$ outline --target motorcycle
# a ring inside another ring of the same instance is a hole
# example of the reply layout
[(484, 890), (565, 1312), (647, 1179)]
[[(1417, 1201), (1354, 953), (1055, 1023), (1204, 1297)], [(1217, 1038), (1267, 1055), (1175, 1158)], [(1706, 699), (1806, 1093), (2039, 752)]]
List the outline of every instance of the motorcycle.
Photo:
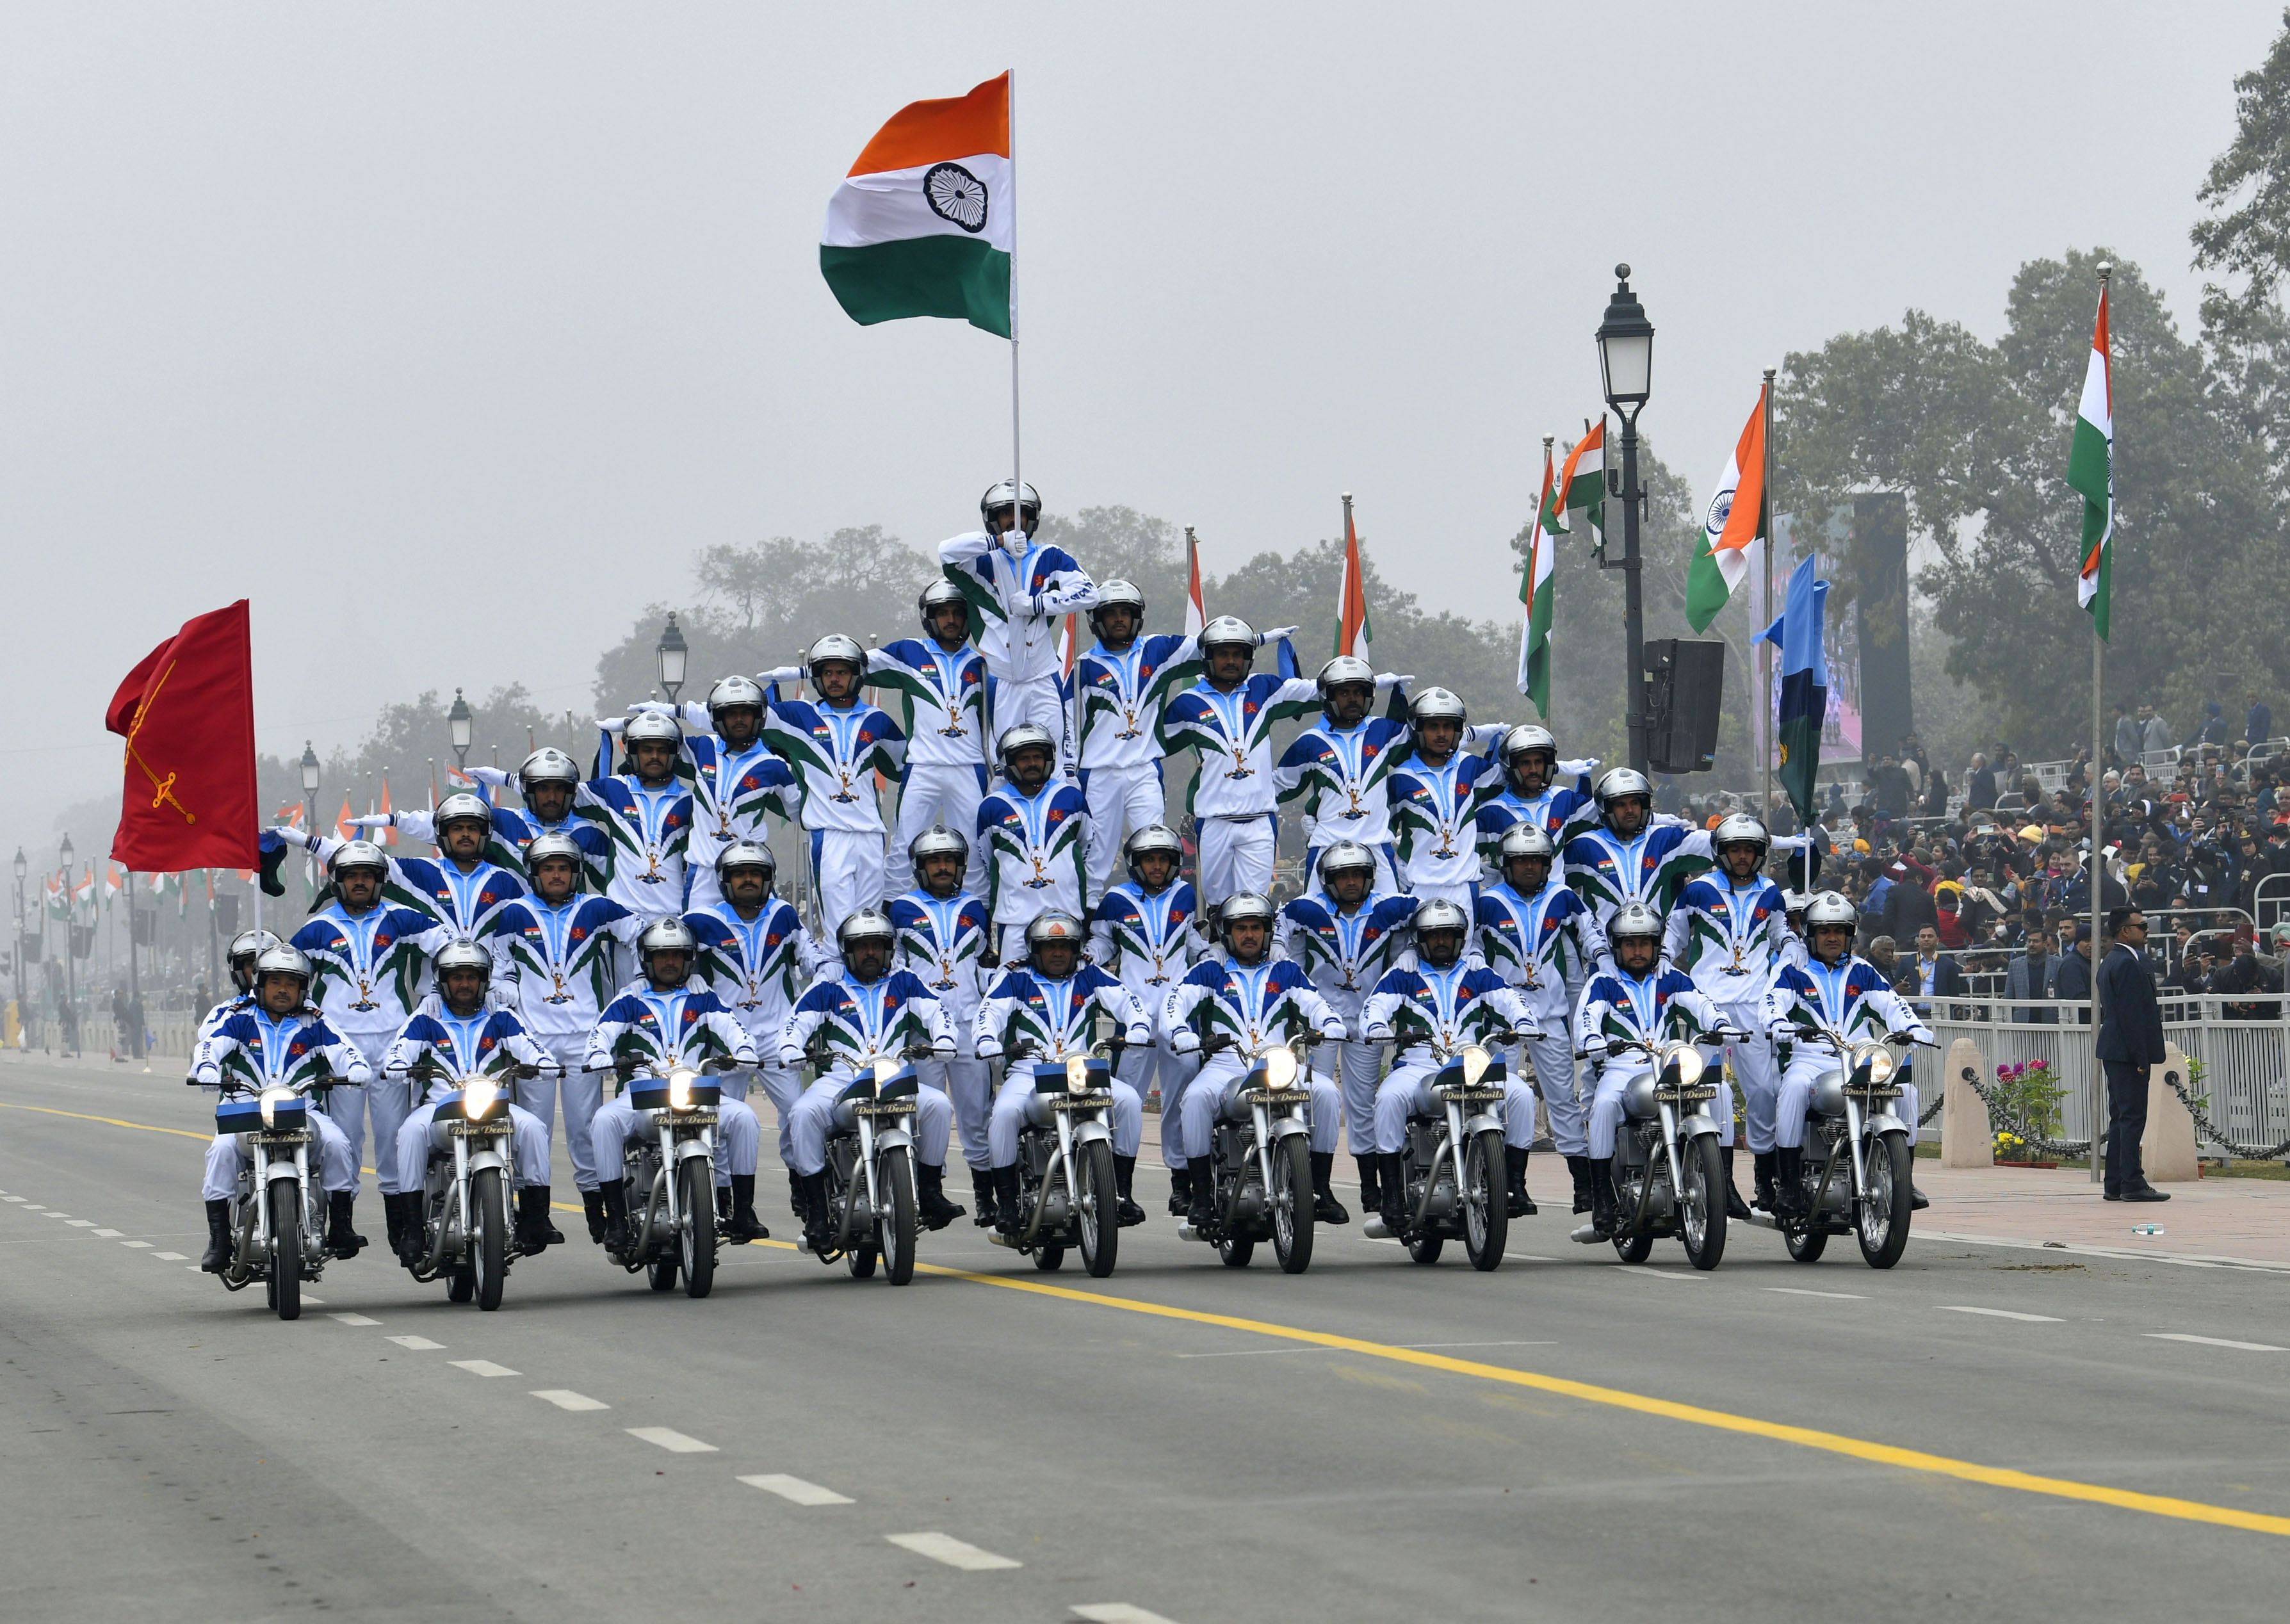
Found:
[[(508, 1064), (460, 1075), (446, 1068), (425, 1063), (385, 1073), (410, 1084), (418, 1107), (430, 1083), (442, 1080), (453, 1086), (433, 1114), (421, 1199), (413, 1220), (421, 1225), (422, 1260), (412, 1272), (418, 1283), (444, 1278), (450, 1302), (476, 1302), (482, 1312), (498, 1310), (510, 1263), (525, 1253), (516, 1237), (511, 1211), (512, 1158), (509, 1109), (515, 1081), (541, 1075), (539, 1068)], [(379, 1154), (395, 1154), (395, 1146), (380, 1148)]]
[[(1640, 1052), (1651, 1059), (1653, 1070), (1631, 1078), (1623, 1093), (1623, 1116), (1611, 1166), (1620, 1228), (1604, 1238), (1590, 1223), (1574, 1229), (1571, 1238), (1586, 1244), (1610, 1238), (1621, 1262), (1643, 1263), (1657, 1238), (1677, 1237), (1693, 1268), (1706, 1272), (1718, 1267), (1728, 1233), (1718, 1124), (1702, 1108), (1718, 1095), (1716, 1084), (1703, 1081), (1707, 1061), (1693, 1042), (1610, 1042), (1605, 1053)], [(1721, 1031), (1711, 1035), (1713, 1042), (1739, 1036)]]
[(251, 1156), (240, 1171), (231, 1205), (232, 1259), (220, 1277), (226, 1288), (236, 1292), (260, 1280), (265, 1284), (267, 1306), (284, 1321), (300, 1318), (301, 1283), (318, 1281), (324, 1268), (324, 1198), (310, 1166), (316, 1136), (308, 1119), (311, 1108), (323, 1108), (323, 1083), (307, 1092), (284, 1085), (225, 1092), (215, 1108), (218, 1132), (238, 1134)]
[(1803, 1151), (1802, 1215), (1784, 1219), (1761, 1212), (1756, 1220), (1781, 1230), (1792, 1260), (1810, 1264), (1822, 1257), (1830, 1236), (1852, 1231), (1870, 1268), (1890, 1268), (1901, 1259), (1909, 1239), (1912, 1205), (1912, 1130), (1894, 1111), (1902, 1060), (1893, 1051), (1912, 1042), (1905, 1034), (1857, 1043), (1825, 1028), (1812, 1036), (1794, 1040), (1822, 1044), (1839, 1058), (1838, 1068), (1821, 1074), (1811, 1091)]
[[(1257, 1052), (1248, 1071), (1227, 1084), (1217, 1104), (1210, 1156), (1190, 1161), (1196, 1194), (1205, 1175), (1212, 1180), (1212, 1216), (1206, 1225), (1180, 1224), (1179, 1238), (1212, 1244), (1227, 1268), (1247, 1267), (1258, 1242), (1269, 1237), (1282, 1271), (1298, 1276), (1309, 1267), (1314, 1241), (1315, 1202), (1310, 1155), (1306, 1051), (1319, 1041), (1318, 1034), (1309, 1032)], [(1205, 1057), (1231, 1044), (1229, 1039), (1203, 1044)]]
[(1101, 1044), (1089, 1054), (1030, 1065), (1033, 1091), (1019, 1135), (1019, 1176), (1021, 1228), (1014, 1237), (995, 1230), (992, 1241), (1031, 1255), (1038, 1270), (1053, 1271), (1061, 1268), (1069, 1246), (1077, 1246), (1085, 1267), (1093, 1277), (1105, 1278), (1115, 1271), (1120, 1223), (1111, 1121), (1113, 1045)]
[[(840, 1092), (827, 1140), (826, 1181), (832, 1239), (819, 1257), (823, 1265), (842, 1258), (853, 1279), (872, 1278), (879, 1262), (888, 1284), (903, 1286), (913, 1279), (918, 1225), (914, 1134), (918, 1083), (912, 1061), (933, 1053), (926, 1044), (905, 1048), (897, 1059), (879, 1059), (869, 1073), (856, 1077)], [(813, 1049), (812, 1062), (824, 1071), (831, 1065), (824, 1049)], [(798, 1249), (808, 1249), (808, 1239), (797, 1241)]]
[(1414, 1263), (1436, 1264), (1448, 1237), (1461, 1236), (1472, 1268), (1485, 1273), (1501, 1266), (1507, 1237), (1508, 1216), (1503, 1129), (1490, 1108), (1503, 1103), (1504, 1063), (1477, 1044), (1440, 1053), (1441, 1064), (1428, 1084), (1437, 1103), (1436, 1114), (1411, 1114), (1403, 1156), (1406, 1224), (1396, 1237), (1377, 1214), (1368, 1217), (1364, 1232), (1372, 1239), (1399, 1238)]
[(717, 1229), (714, 1164), (715, 1134), (721, 1102), (721, 1085), (711, 1079), (731, 1063), (711, 1060), (696, 1068), (680, 1065), (637, 1071), (622, 1078), (622, 1090), (638, 1121), (623, 1145), (621, 1174), (627, 1194), (629, 1244), (611, 1258), (631, 1274), (643, 1271), (653, 1292), (670, 1292), (681, 1278), (686, 1297), (696, 1300), (709, 1295), (720, 1239)]

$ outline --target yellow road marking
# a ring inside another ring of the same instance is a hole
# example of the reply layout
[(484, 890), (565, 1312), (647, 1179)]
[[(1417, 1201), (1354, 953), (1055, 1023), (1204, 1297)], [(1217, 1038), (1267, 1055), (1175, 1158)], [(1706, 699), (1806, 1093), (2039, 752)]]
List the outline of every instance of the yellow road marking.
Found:
[[(1587, 1402), (1834, 1453), (1853, 1459), (2003, 1488), (2214, 1525), (2290, 1537), (2290, 1518), (2017, 1471), (1538, 1373), (1277, 1324), (1088, 1292), (1033, 1280), (989, 1275), (917, 1261), (917, 1271), (1059, 1300), (1353, 1352), (1365, 1356), (1567, 1396)], [(212, 1135), (1, 1100), (1, 1107), (204, 1140)], [(769, 1240), (751, 1244), (793, 1252), (793, 1243)], [(552, 1203), (565, 1212), (582, 1209)]]

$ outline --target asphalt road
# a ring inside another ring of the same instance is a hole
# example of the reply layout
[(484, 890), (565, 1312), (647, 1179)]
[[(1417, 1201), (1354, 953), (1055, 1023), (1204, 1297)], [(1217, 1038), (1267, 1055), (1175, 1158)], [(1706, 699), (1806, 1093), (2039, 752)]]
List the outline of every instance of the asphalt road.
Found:
[(1770, 1233), (1737, 1231), (1719, 1272), (1696, 1276), (1672, 1243), (1638, 1270), (1567, 1240), (1565, 1214), (1519, 1221), (1502, 1269), (1421, 1268), (1352, 1228), (1326, 1233), (1308, 1276), (1225, 1269), (1160, 1215), (1166, 1185), (1140, 1174), (1153, 1223), (1125, 1234), (1116, 1277), (1041, 1274), (965, 1223), (924, 1240), (926, 1268), (909, 1288), (854, 1280), (775, 1243), (726, 1251), (711, 1299), (656, 1296), (584, 1240), (517, 1264), (500, 1313), (452, 1306), (373, 1252), (330, 1268), (296, 1324), (196, 1271), (204, 1097), (172, 1080), (4, 1060), (0, 1069), (0, 1498), (11, 1620), (1128, 1620), (1515, 1619), (2021, 1620), (2032, 1616), (2277, 1618), (2290, 1560), (2290, 1277), (1924, 1241), (1890, 1274), (1870, 1272), (1844, 1241), (1818, 1266), (1792, 1265)]

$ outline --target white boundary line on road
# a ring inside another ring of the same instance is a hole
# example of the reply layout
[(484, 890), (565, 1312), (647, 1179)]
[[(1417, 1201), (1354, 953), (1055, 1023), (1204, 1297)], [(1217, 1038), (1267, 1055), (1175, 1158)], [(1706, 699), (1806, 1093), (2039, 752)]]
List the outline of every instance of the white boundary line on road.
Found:
[(888, 1542), (965, 1572), (1021, 1568), (1023, 1563), (983, 1550), (939, 1531), (884, 1535)]
[(2286, 1352), (2290, 1349), (2280, 1346), (2216, 1338), (2189, 1333), (2150, 1332), (2142, 1334), (2151, 1339), (2248, 1351)]
[(821, 1485), (785, 1474), (740, 1475), (736, 1481), (773, 1494), (796, 1504), (808, 1507), (856, 1504), (853, 1499)]
[(2032, 1251), (2062, 1251), (2074, 1254), (2130, 1260), (2161, 1262), (2192, 1268), (2220, 1268), (2290, 1274), (2290, 1263), (2218, 1254), (2197, 1254), (2104, 1246), (2088, 1244), (2038, 1241), (1959, 1232), (1912, 1230), (1911, 1239), (1986, 1245)]
[(1963, 1305), (1937, 1305), (1942, 1311), (2007, 1319), (2020, 1322), (2055, 1324), (2066, 1323), (2062, 1317), (1991, 1308)]

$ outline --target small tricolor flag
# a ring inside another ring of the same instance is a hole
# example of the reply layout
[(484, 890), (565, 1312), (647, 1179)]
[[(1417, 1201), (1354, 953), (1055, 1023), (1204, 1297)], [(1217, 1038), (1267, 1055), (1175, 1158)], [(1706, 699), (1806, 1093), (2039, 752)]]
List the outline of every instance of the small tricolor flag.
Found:
[(108, 863), (104, 886), (104, 900), (108, 902), (128, 889), (130, 881), (116, 863)]
[(1549, 644), (1553, 615), (1553, 535), (1559, 488), (1554, 477), (1550, 441), (1546, 438), (1544, 468), (1541, 495), (1530, 532), (1521, 575), (1520, 596), (1523, 607), (1517, 688), (1535, 704), (1539, 714), (1547, 719), (1549, 714)]
[(1007, 339), (1012, 333), (1012, 267), (1015, 234), (1014, 175), (1011, 135), (1011, 76), (1005, 72), (960, 98), (910, 102), (878, 130), (829, 200), (821, 249), (821, 272), (844, 310), (862, 325), (921, 316), (958, 319)]
[(1569, 451), (1556, 484), (1557, 491), (1563, 493), (1557, 505), (1558, 523), (1548, 527), (1562, 533), (1573, 533), (1577, 515), (1581, 515), (1595, 546), (1602, 533), (1604, 500), (1605, 493), (1603, 452), (1605, 420), (1602, 416)]
[(298, 828), (302, 827), (306, 808), (299, 802), (281, 805), (273, 815), (274, 822)]
[(349, 800), (346, 793), (334, 829), (335, 837), (346, 843), (360, 837), (364, 831), (352, 824), (350, 820), (354, 815)]
[(1185, 632), (1188, 636), (1197, 637), (1206, 625), (1197, 554), (1197, 541), (1192, 526), (1186, 528), (1188, 581)]
[(2081, 556), (2078, 588), (2079, 605), (2092, 614), (2095, 635), (2103, 642), (2109, 637), (2113, 503), (2111, 379), (2107, 277), (2104, 267), (2094, 333), (2072, 436), (2067, 484), (2085, 497)]
[(1764, 502), (1765, 392), (1763, 388), (1708, 508), (1703, 536), (1690, 567), (1686, 588), (1686, 617), (1694, 632), (1701, 632), (1742, 584), (1749, 570), (1750, 543), (1765, 534)]
[(1345, 524), (1344, 552), (1339, 596), (1339, 613), (1333, 652), (1333, 656), (1352, 656), (1372, 663), (1372, 628), (1365, 596), (1365, 578), (1350, 495), (1346, 492), (1343, 498)]

